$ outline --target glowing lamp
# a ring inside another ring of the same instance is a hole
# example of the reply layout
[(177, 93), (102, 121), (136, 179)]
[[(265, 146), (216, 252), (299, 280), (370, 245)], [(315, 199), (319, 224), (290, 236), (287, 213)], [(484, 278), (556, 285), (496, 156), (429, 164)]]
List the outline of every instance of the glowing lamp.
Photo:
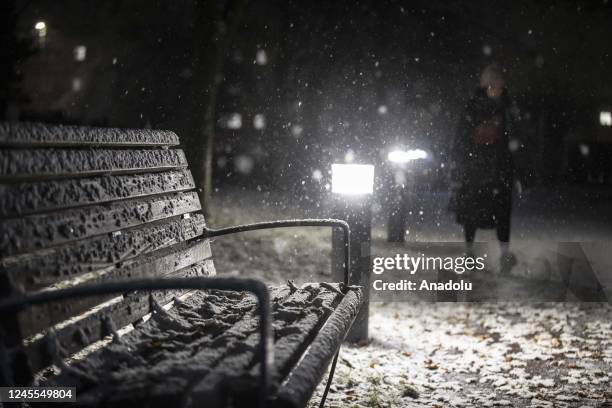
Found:
[(354, 164), (332, 164), (332, 192), (334, 193), (346, 195), (368, 195), (373, 193), (374, 171), (374, 165)]
[[(374, 182), (374, 165), (345, 163), (343, 164), (332, 164), (332, 172), (331, 189), (333, 193), (333, 217), (348, 222), (350, 229), (350, 284), (369, 288), (371, 277), (371, 264), (370, 260), (373, 186)], [(364, 304), (361, 308), (347, 336), (347, 341), (354, 343), (362, 342), (368, 340), (369, 290), (364, 290)], [(332, 231), (332, 275), (334, 280), (342, 281), (344, 270), (344, 253), (346, 249), (342, 232), (336, 228)]]
[(414, 160), (425, 159), (428, 157), (427, 152), (421, 149), (413, 149), (405, 151), (401, 150), (396, 150), (392, 151), (388, 154), (387, 158), (390, 162), (398, 164), (403, 164)]

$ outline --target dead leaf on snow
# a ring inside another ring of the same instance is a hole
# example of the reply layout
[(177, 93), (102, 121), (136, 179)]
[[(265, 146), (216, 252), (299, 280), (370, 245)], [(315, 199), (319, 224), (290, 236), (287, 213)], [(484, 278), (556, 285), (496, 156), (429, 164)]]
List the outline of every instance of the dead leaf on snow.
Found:
[(402, 397), (407, 397), (415, 399), (418, 399), (419, 397), (419, 392), (414, 388), (410, 386), (406, 385), (402, 391)]
[(440, 367), (431, 360), (432, 359), (428, 359), (426, 360), (425, 361), (425, 367), (431, 370), (435, 370), (439, 368)]

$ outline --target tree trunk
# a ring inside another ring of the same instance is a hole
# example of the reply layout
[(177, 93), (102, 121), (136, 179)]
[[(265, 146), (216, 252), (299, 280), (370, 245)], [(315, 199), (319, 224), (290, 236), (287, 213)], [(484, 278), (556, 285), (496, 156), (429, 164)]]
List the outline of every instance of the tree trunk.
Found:
[(220, 78), (223, 71), (225, 55), (234, 33), (247, 5), (247, 0), (210, 1), (204, 0), (197, 0), (195, 5), (194, 46), (195, 109), (202, 112), (196, 132), (190, 139), (188, 155), (191, 156), (196, 184), (199, 188), (199, 194), (203, 212), (207, 218), (210, 214), (209, 206), (211, 198), (215, 136), (217, 92)]

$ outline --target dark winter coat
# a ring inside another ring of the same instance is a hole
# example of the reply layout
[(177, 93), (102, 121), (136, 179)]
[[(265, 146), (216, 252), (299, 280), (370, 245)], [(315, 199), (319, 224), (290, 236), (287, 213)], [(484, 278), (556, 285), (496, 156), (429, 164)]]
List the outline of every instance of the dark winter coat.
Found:
[(484, 89), (479, 89), (468, 102), (461, 116), (457, 133), (453, 145), (452, 155), (454, 164), (453, 179), (458, 185), (455, 195), (454, 207), (457, 217), (457, 222), (464, 225), (469, 224), (479, 228), (493, 228), (503, 225), (509, 225), (510, 219), (513, 178), (513, 163), (509, 145), (511, 128), (510, 101), (506, 91), (499, 99), (488, 98)]

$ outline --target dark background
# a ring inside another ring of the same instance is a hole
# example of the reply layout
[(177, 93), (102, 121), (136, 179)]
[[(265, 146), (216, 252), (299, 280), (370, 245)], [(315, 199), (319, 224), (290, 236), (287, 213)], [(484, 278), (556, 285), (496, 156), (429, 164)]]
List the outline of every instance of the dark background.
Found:
[[(1, 112), (7, 119), (108, 126), (175, 129), (184, 143), (198, 181), (203, 186), (249, 185), (305, 194), (323, 189), (330, 164), (353, 152), (357, 161), (375, 161), (382, 150), (398, 139), (427, 140), (441, 158), (447, 154), (460, 110), (477, 85), (480, 70), (494, 61), (506, 69), (509, 90), (515, 102), (518, 134), (524, 145), (518, 164), (524, 185), (574, 182), (610, 185), (612, 127), (600, 125), (599, 114), (612, 106), (612, 3), (607, 0), (589, 1), (388, 1), (274, 1), (222, 0), (215, 2), (195, 0), (162, 1), (72, 0), (50, 1), (2, 1), (2, 61)], [(77, 46), (86, 46), (85, 60), (77, 60), (75, 55)], [(41, 20), (47, 25), (44, 35), (34, 25)]]

